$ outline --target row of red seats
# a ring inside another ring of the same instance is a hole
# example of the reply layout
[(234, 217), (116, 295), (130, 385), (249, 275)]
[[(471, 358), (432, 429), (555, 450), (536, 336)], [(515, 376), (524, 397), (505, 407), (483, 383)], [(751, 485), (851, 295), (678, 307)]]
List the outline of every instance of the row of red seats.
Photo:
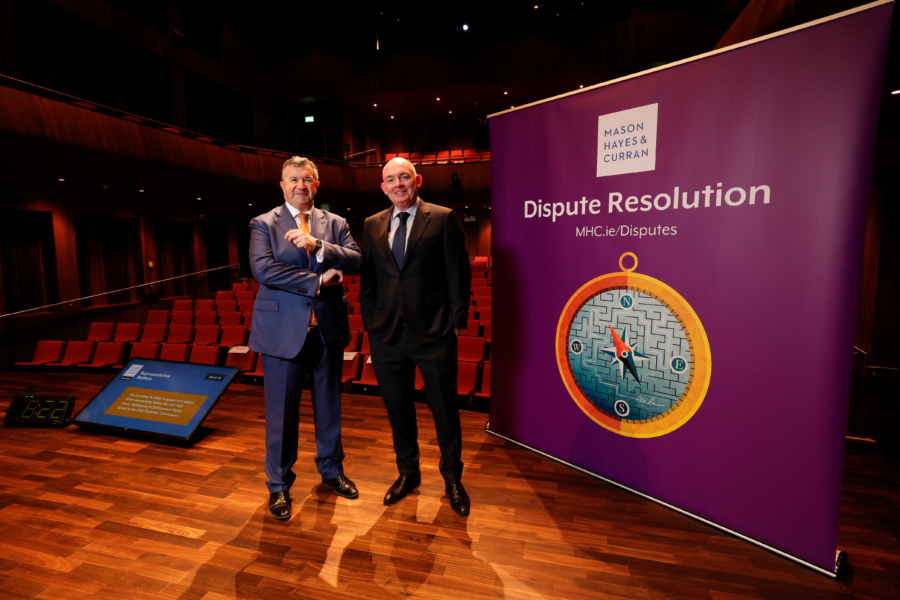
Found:
[(233, 311), (178, 311), (150, 310), (147, 317), (146, 324), (192, 324), (197, 326), (202, 325), (245, 325), (249, 327), (252, 321), (253, 310), (249, 310), (241, 312)]
[(433, 153), (407, 153), (385, 154), (384, 158), (385, 162), (389, 161), (396, 157), (405, 158), (415, 165), (444, 164), (455, 163), (478, 162), (486, 162), (490, 161), (490, 150), (455, 150), (453, 151), (444, 151)]

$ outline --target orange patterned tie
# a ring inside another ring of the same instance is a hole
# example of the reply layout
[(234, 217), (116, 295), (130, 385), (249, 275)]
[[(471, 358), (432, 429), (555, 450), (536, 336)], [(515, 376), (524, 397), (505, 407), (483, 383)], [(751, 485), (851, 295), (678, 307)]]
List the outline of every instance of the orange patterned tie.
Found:
[[(307, 234), (311, 234), (311, 230), (309, 224), (309, 219), (310, 215), (307, 213), (301, 213), (297, 215), (301, 219), (300, 228), (301, 231)], [(317, 326), (317, 323), (314, 312), (311, 308), (310, 323), (310, 327)], [(310, 253), (308, 249), (306, 250), (308, 258)]]

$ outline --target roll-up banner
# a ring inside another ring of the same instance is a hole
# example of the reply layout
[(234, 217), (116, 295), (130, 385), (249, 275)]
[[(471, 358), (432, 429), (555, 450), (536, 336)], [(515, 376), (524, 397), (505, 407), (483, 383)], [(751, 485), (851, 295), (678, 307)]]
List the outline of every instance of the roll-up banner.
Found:
[(835, 16), (639, 74), (491, 116), (494, 338), (490, 431), (747, 539), (831, 576), (836, 572), (837, 527), (860, 270), (878, 117), (893, 3), (877, 2)]

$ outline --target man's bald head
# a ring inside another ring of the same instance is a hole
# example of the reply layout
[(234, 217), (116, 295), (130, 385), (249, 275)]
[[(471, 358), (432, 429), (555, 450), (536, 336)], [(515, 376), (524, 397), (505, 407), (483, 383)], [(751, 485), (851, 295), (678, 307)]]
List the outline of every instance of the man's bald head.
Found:
[(383, 182), (380, 187), (398, 210), (406, 210), (416, 203), (418, 197), (417, 192), (422, 183), (422, 176), (418, 175), (413, 165), (405, 158), (397, 157), (387, 162), (383, 170)]

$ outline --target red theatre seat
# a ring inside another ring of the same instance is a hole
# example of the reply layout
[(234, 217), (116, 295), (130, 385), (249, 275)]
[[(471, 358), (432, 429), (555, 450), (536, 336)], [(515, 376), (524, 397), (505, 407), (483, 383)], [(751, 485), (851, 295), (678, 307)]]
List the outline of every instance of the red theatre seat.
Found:
[(473, 395), (477, 398), (490, 399), (490, 385), (491, 365), (490, 363), (486, 363), (483, 368), (483, 372), (481, 390)]
[(223, 327), (230, 326), (238, 326), (242, 325), (243, 317), (242, 313), (238, 312), (226, 312), (219, 314), (219, 325)]
[(166, 344), (191, 344), (195, 330), (193, 325), (189, 324), (174, 324), (169, 327), (168, 336), (166, 340)]
[(92, 323), (87, 337), (87, 341), (102, 342), (107, 342), (113, 339), (114, 335), (115, 323)]
[(480, 295), (484, 295), (489, 288), (487, 279), (482, 277), (473, 277), (472, 284), (473, 294)]
[(220, 327), (217, 325), (202, 325), (197, 327), (194, 340), (194, 345), (216, 345), (219, 343), (220, 333)]
[(408, 159), (410, 158), (410, 154), (408, 153), (399, 153), (398, 152), (397, 157)]
[(216, 346), (202, 346), (192, 345), (189, 362), (197, 364), (201, 364), (214, 365), (218, 364), (219, 355), (221, 349)]
[(194, 319), (194, 315), (193, 311), (173, 311), (172, 313), (171, 324), (193, 324)]
[(360, 379), (356, 383), (363, 386), (373, 386), (377, 388), (378, 384), (373, 365), (371, 361), (371, 357), (366, 357), (366, 358), (363, 364)]
[(172, 311), (193, 311), (193, 299), (181, 299), (179, 300), (175, 300), (173, 303)]
[(348, 315), (349, 323), (349, 328), (353, 330), (362, 331), (364, 330), (363, 323), (361, 315)]
[(217, 325), (219, 317), (217, 311), (198, 311), (195, 315), (195, 326), (206, 325)]
[(165, 340), (168, 326), (164, 324), (149, 324), (144, 326), (142, 335), (140, 339), (140, 343), (160, 343)]
[(479, 153), (475, 150), (471, 149), (468, 149), (464, 150), (464, 156), (467, 161), (471, 160), (478, 159), (480, 158)]
[(246, 372), (242, 375), (245, 377), (264, 378), (263, 365), (263, 361), (261, 355), (256, 362), (256, 368), (252, 371)]
[(126, 347), (126, 343), (114, 342), (98, 342), (93, 359), (90, 363), (84, 363), (76, 365), (76, 367), (82, 367), (88, 369), (98, 369), (112, 366), (123, 362)]
[(159, 310), (149, 310), (146, 322), (148, 324), (168, 324), (169, 320), (169, 311)]
[(469, 308), (468, 316), (468, 320), (475, 320), (476, 318), (476, 308), (474, 305), (470, 305)]
[(253, 281), (255, 282), (251, 282), (250, 286), (250, 290), (254, 293), (254, 296), (258, 294), (258, 291), (261, 285), (259, 282)]
[(485, 338), (481, 337), (473, 337), (461, 336), (458, 340), (458, 361), (463, 362), (480, 362), (484, 359), (485, 351)]
[(491, 321), (487, 321), (482, 323), (483, 329), (483, 336), (488, 344), (491, 342)]
[(492, 311), (491, 307), (479, 307), (479, 320), (483, 323), (491, 321), (491, 311)]
[(234, 292), (229, 290), (227, 291), (220, 291), (216, 292), (215, 303), (216, 301), (217, 306), (220, 301), (235, 300)]
[(44, 367), (70, 367), (79, 364), (91, 362), (96, 344), (96, 342), (86, 341), (70, 341), (66, 346), (65, 353), (61, 361), (46, 363)]
[(233, 312), (237, 311), (237, 300), (222, 300), (216, 302), (216, 308), (219, 313), (229, 312)]
[(14, 366), (38, 366), (53, 362), (57, 363), (61, 361), (65, 351), (66, 341), (60, 341), (42, 340), (38, 342), (31, 362), (17, 362)]
[(140, 358), (147, 359), (158, 359), (160, 354), (161, 345), (157, 343), (136, 343), (132, 345), (130, 353), (129, 360)]
[(138, 341), (140, 339), (141, 329), (141, 324), (137, 323), (119, 323), (116, 328), (115, 336), (113, 341), (118, 342), (129, 343)]
[(252, 321), (253, 311), (247, 311), (242, 313), (243, 317), (243, 323), (248, 329), (248, 330), (252, 329)]
[(226, 359), (226, 366), (238, 368), (240, 374), (248, 372), (252, 372), (256, 365), (258, 354), (253, 351), (249, 351), (245, 353), (228, 352)]
[(361, 316), (361, 303), (355, 303), (350, 305), (350, 314), (359, 315)]
[(415, 372), (414, 389), (420, 391), (425, 388), (425, 383), (422, 375), (420, 369), (416, 366)]
[(352, 304), (355, 303), (359, 303), (359, 293), (357, 292), (347, 292), (346, 295), (348, 302)]
[(389, 161), (397, 157), (397, 154), (385, 154), (384, 157), (385, 162)]
[(475, 305), (480, 309), (485, 307), (490, 308), (491, 306), (491, 295), (480, 295), (478, 296), (474, 296)]
[(253, 299), (248, 301), (241, 301), (238, 306), (240, 312), (251, 312), (254, 310), (255, 302)]
[(450, 157), (450, 151), (437, 151), (436, 162), (438, 164), (448, 164)]
[(450, 152), (450, 156), (451, 162), (457, 163), (458, 162), (463, 162), (464, 158), (464, 152), (461, 150), (454, 150)]
[(204, 299), (202, 300), (197, 300), (196, 305), (194, 310), (198, 312), (203, 311), (215, 311), (215, 301), (211, 299)]
[(249, 291), (250, 287), (249, 283), (232, 283), (232, 291), (237, 293), (238, 292), (244, 292)]
[(227, 326), (222, 328), (222, 334), (221, 339), (218, 345), (222, 347), (230, 348), (236, 346), (241, 346), (246, 344), (248, 331), (246, 326)]
[(240, 303), (247, 301), (253, 301), (255, 297), (254, 292), (248, 290), (244, 291), (235, 291), (235, 299)]
[(361, 340), (360, 353), (366, 355), (370, 355), (371, 353), (368, 332), (362, 332), (361, 336)]
[(360, 340), (360, 332), (356, 330), (351, 330), (350, 332), (351, 336), (350, 340), (343, 350), (346, 352), (356, 352), (359, 350)]
[(476, 390), (478, 367), (478, 363), (466, 362), (458, 362), (457, 392), (459, 395), (468, 396)]
[(478, 337), (480, 333), (480, 325), (479, 321), (475, 320), (468, 320), (467, 323), (468, 323), (467, 328), (460, 332), (460, 337), (465, 336)]
[(342, 370), (341, 381), (345, 384), (352, 382), (356, 382), (360, 376), (363, 363), (363, 355), (355, 352), (351, 358), (344, 357)]
[(179, 362), (186, 362), (192, 346), (183, 344), (162, 344), (159, 355), (159, 360), (165, 360)]

